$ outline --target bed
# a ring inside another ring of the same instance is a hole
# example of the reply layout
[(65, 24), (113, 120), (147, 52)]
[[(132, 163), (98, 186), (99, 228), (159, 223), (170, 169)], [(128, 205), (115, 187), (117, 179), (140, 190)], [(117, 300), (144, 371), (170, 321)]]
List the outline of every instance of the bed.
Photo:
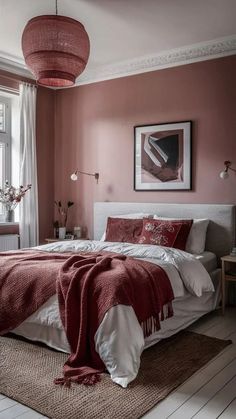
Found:
[[(143, 331), (131, 306), (119, 305), (111, 308), (105, 315), (94, 337), (96, 349), (104, 363), (113, 381), (125, 388), (137, 376), (142, 351), (160, 340), (170, 336), (185, 328), (205, 314), (215, 309), (219, 303), (220, 291), (220, 257), (228, 253), (234, 243), (235, 221), (235, 209), (234, 205), (182, 204), (116, 203), (108, 202), (103, 202), (94, 204), (94, 241), (81, 241), (59, 242), (40, 246), (39, 249), (51, 252), (90, 250), (109, 250), (141, 258), (147, 257), (151, 262), (156, 255), (156, 246), (135, 245), (124, 243), (113, 243), (110, 248), (109, 243), (100, 241), (105, 230), (108, 217), (139, 213), (146, 213), (160, 217), (210, 219), (207, 231), (205, 249), (203, 253), (189, 257), (195, 260), (196, 269), (201, 269), (195, 272), (197, 282), (204, 278), (203, 285), (207, 282), (209, 277), (212, 281), (214, 288), (204, 286), (198, 296), (186, 289), (186, 284), (180, 283), (179, 279), (171, 279), (175, 297), (173, 304), (174, 316), (161, 321), (161, 330), (152, 333), (144, 339)], [(60, 318), (57, 300), (56, 296), (52, 296), (47, 302), (21, 324), (13, 332), (30, 340), (42, 342), (55, 349), (69, 353), (70, 349)], [(162, 267), (171, 276), (176, 277), (176, 271), (180, 272), (183, 268), (183, 276), (189, 260), (188, 253), (176, 250), (173, 252), (162, 248), (160, 251)], [(169, 264), (169, 260), (175, 258), (174, 266)]]

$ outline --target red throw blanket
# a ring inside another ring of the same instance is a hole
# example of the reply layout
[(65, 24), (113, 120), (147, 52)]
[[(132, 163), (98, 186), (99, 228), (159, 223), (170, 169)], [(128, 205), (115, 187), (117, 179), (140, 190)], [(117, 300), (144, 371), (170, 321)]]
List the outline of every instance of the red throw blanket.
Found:
[[(57, 290), (61, 317), (71, 349), (71, 354), (64, 367), (64, 378), (54, 380), (56, 384), (63, 384), (70, 385), (71, 381), (87, 384), (93, 384), (99, 380), (99, 374), (105, 370), (104, 365), (95, 349), (94, 336), (106, 312), (114, 305), (121, 304), (132, 306), (146, 336), (152, 333), (153, 329), (158, 330), (160, 326), (160, 318), (163, 318), (163, 306), (168, 305), (168, 316), (173, 315), (171, 302), (174, 298), (172, 288), (166, 273), (158, 266), (151, 263), (112, 253), (104, 252), (97, 253), (65, 254), (26, 251), (9, 254), (3, 254), (0, 258), (0, 293), (3, 303), (0, 307), (0, 333), (2, 334), (14, 328), (36, 310), (45, 301), (55, 293), (55, 282), (57, 278)], [(39, 273), (42, 265), (43, 274)]]
[(0, 334), (2, 335), (14, 329), (33, 313), (53, 295), (56, 293), (56, 280), (58, 276), (59, 270), (64, 262), (71, 254), (38, 252), (37, 251), (24, 251), (0, 253)]

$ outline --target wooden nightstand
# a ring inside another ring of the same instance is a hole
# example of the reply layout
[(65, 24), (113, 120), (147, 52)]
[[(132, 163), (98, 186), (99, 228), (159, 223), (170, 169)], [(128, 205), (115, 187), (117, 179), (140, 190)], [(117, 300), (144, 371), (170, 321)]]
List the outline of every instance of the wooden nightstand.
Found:
[(222, 314), (224, 315), (225, 310), (226, 290), (226, 281), (236, 281), (236, 256), (232, 256), (228, 255), (221, 258), (222, 266), (222, 280), (221, 278), (222, 284), (221, 282), (222, 288)]
[(45, 240), (47, 243), (51, 243), (61, 241), (66, 241), (81, 240), (89, 240), (88, 238), (72, 239), (67, 239), (51, 238), (45, 238)]
[(51, 243), (61, 241), (70, 241), (74, 239), (66, 239), (52, 238), (45, 238), (45, 240), (47, 243)]

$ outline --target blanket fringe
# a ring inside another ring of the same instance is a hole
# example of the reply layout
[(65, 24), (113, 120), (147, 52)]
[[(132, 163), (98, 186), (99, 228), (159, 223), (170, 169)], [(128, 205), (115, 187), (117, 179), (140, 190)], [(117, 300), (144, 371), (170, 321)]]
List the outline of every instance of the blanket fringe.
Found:
[(78, 377), (80, 376), (74, 377), (66, 377), (58, 378), (54, 379), (54, 384), (64, 386), (70, 388), (72, 382), (79, 384), (83, 384), (87, 386), (91, 386), (94, 385), (101, 380), (100, 374), (96, 373), (95, 373), (82, 377)]
[(172, 303), (170, 302), (163, 306), (163, 307), (160, 313), (156, 316), (152, 316), (147, 319), (141, 323), (142, 331), (143, 329), (144, 338), (145, 338), (156, 332), (161, 329), (160, 328), (160, 321), (162, 321), (165, 319), (173, 316), (173, 312)]

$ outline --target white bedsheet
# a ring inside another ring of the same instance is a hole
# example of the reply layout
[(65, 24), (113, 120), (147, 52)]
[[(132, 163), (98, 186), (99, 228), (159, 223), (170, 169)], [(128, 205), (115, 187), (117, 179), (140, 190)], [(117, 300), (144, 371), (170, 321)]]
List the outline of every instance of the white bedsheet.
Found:
[(79, 240), (75, 240), (73, 241), (56, 242), (38, 247), (36, 248), (46, 251), (66, 252), (67, 251), (77, 252), (82, 251), (109, 251), (119, 253), (139, 259), (143, 259), (159, 265), (165, 269), (169, 269), (171, 271), (169, 276), (175, 297), (183, 296), (186, 288), (192, 295), (201, 296), (203, 292), (215, 291), (209, 275), (201, 263), (192, 255), (178, 249), (154, 245), (133, 244), (116, 242), (107, 242), (88, 240), (83, 241)]
[[(108, 250), (151, 261), (163, 267), (170, 279), (175, 298), (174, 309), (177, 320), (180, 307), (188, 307), (187, 311), (191, 311), (192, 303), (191, 299), (200, 304), (203, 314), (212, 309), (212, 294), (214, 288), (209, 275), (201, 263), (188, 253), (173, 249), (155, 246), (133, 245), (122, 243), (115, 243), (88, 241), (74, 241), (72, 242), (60, 242), (38, 247), (38, 249), (49, 251), (75, 251), (84, 250), (91, 251)], [(110, 309), (106, 314), (95, 335), (95, 347), (110, 374), (113, 381), (125, 388), (136, 376), (139, 368), (141, 354), (145, 346), (150, 346), (162, 338), (177, 332), (179, 319), (175, 325), (175, 318), (162, 321), (162, 330), (148, 337), (144, 342), (143, 333), (132, 307), (120, 305)], [(39, 340), (56, 349), (70, 352), (70, 350), (60, 318), (58, 305), (56, 296), (53, 296), (36, 312), (14, 330), (14, 333), (24, 336), (32, 340)], [(189, 320), (194, 316), (190, 315)], [(171, 328), (168, 323), (172, 324)]]

